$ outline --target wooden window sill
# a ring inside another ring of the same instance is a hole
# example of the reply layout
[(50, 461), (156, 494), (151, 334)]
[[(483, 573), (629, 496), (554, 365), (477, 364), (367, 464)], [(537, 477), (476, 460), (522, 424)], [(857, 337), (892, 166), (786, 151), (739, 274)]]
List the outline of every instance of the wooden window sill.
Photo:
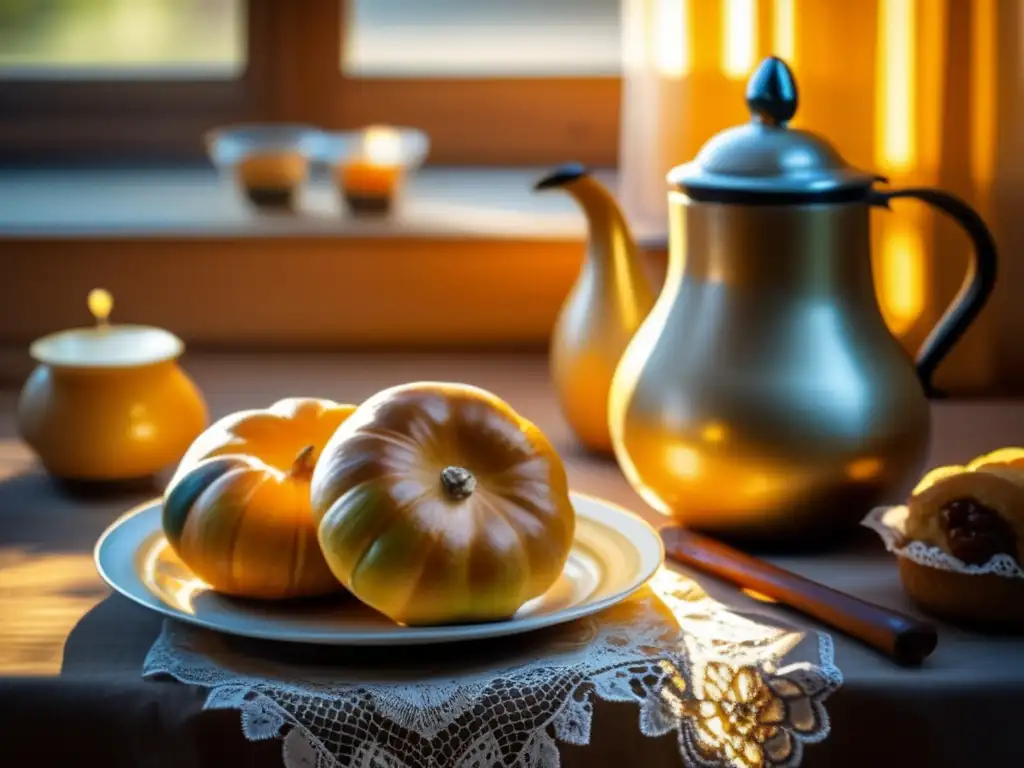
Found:
[[(529, 188), (541, 169), (424, 169), (410, 181), (402, 207), (390, 220), (359, 220), (343, 214), (335, 191), (326, 179), (312, 179), (298, 215), (259, 215), (247, 209), (230, 182), (208, 169), (166, 170), (15, 170), (0, 174), (0, 343), (19, 348), (44, 333), (89, 322), (84, 303), (87, 291), (100, 284), (115, 293), (114, 321), (161, 325), (198, 347), (386, 347), (390, 348), (538, 346), (545, 344), (558, 310), (578, 274), (587, 224), (573, 202), (563, 194), (534, 195)], [(657, 281), (663, 268), (664, 232), (638, 232), (638, 239), (650, 246), (653, 275)], [(614, 173), (603, 178), (614, 187)]]

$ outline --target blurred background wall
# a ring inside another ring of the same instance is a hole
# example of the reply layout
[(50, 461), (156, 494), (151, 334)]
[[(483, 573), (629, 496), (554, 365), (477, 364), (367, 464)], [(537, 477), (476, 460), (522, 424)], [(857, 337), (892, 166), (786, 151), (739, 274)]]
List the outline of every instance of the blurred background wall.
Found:
[[(286, 4), (272, 0), (0, 0), (0, 156), (12, 163), (135, 163), (149, 158), (203, 164), (202, 129), (245, 119), (309, 120), (326, 127), (356, 126), (377, 119), (426, 127), (435, 142), (430, 163), (477, 167), (539, 167), (572, 158), (619, 169), (622, 200), (642, 230), (665, 236), (665, 172), (691, 158), (710, 135), (747, 117), (743, 99), (745, 80), (760, 58), (773, 53), (790, 60), (799, 81), (802, 102), (794, 124), (828, 136), (851, 162), (888, 176), (894, 185), (936, 185), (960, 195), (980, 211), (994, 230), (1002, 257), (999, 282), (993, 300), (939, 372), (939, 385), (963, 394), (1024, 392), (1024, 330), (1021, 196), (1024, 192), (1023, 0), (519, 0), (305, 0)], [(963, 281), (968, 241), (954, 224), (915, 202), (897, 202), (893, 211), (874, 213), (874, 266), (881, 310), (910, 353), (917, 349)], [(530, 280), (550, 280), (538, 318), (552, 315), (573, 274), (569, 260)], [(31, 266), (20, 265), (21, 284), (34, 280)], [(5, 240), (6, 259), (16, 259), (13, 241)]]

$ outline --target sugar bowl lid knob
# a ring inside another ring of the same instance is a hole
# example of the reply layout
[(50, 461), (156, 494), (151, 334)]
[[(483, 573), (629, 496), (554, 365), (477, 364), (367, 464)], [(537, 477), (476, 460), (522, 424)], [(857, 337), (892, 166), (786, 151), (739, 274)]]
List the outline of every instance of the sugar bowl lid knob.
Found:
[(798, 92), (796, 82), (792, 71), (782, 59), (773, 56), (765, 59), (752, 74), (747, 84), (746, 101), (754, 120), (768, 125), (785, 126), (795, 115), (798, 105)]
[(100, 288), (95, 288), (90, 291), (87, 297), (87, 305), (90, 312), (96, 321), (97, 326), (101, 327), (105, 327), (109, 325), (109, 316), (113, 307), (113, 297), (107, 290)]

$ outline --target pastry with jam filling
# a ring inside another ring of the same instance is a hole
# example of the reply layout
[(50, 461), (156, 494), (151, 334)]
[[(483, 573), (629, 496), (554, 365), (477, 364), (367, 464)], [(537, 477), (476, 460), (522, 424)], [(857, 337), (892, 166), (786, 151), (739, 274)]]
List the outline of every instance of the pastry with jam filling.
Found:
[(995, 556), (1001, 554), (1010, 556), (1019, 563), (1024, 563), (1024, 468), (989, 463), (974, 470), (968, 468), (946, 475), (915, 491), (908, 503), (908, 514), (905, 531), (908, 538), (936, 546), (968, 565), (985, 565)]
[[(903, 533), (907, 541), (918, 541), (940, 549), (968, 566), (983, 566), (999, 555), (1005, 555), (1024, 567), (1024, 449), (1007, 448), (979, 457), (966, 465), (939, 467), (924, 476), (909, 498)], [(945, 618), (986, 628), (1024, 630), (1024, 579), (993, 573), (976, 573), (926, 566), (906, 558), (900, 558), (900, 572), (905, 589), (912, 598), (930, 612)]]

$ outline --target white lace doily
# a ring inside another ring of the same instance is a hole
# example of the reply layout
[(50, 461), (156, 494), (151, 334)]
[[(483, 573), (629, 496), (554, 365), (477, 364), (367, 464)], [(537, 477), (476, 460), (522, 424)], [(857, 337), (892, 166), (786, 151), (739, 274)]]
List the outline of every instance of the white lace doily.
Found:
[(875, 507), (862, 521), (862, 525), (875, 531), (882, 539), (888, 551), (922, 565), (944, 570), (976, 575), (981, 574), (993, 574), (1009, 578), (1024, 578), (1024, 571), (1014, 558), (1005, 554), (996, 554), (987, 563), (980, 565), (968, 564), (939, 548), (920, 541), (906, 540), (905, 527), (908, 511), (906, 506)]
[(497, 765), (519, 768), (553, 768), (559, 765), (557, 742), (578, 745), (590, 743), (595, 700), (636, 703), (639, 729), (650, 738), (675, 732), (685, 765), (746, 768), (798, 765), (804, 743), (822, 740), (830, 730), (823, 700), (842, 683), (834, 663), (831, 638), (817, 632), (805, 633), (758, 614), (739, 614), (711, 598), (691, 579), (664, 568), (639, 593), (616, 607), (560, 627), (496, 641), (405, 649), (297, 647), (233, 638), (168, 620), (145, 661), (145, 677), (167, 676), (209, 689), (206, 709), (240, 709), (243, 733), (250, 741), (282, 736), (284, 763), (289, 768), (490, 768)]

